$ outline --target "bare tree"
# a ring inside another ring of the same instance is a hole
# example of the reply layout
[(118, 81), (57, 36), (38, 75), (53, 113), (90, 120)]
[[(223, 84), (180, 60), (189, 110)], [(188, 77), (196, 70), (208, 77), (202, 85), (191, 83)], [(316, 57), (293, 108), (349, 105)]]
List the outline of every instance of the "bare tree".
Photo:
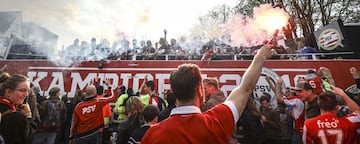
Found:
[(208, 16), (214, 19), (219, 22), (224, 24), (227, 23), (228, 20), (230, 15), (234, 13), (232, 8), (229, 6), (225, 4), (215, 7), (210, 11), (209, 12), (207, 16)]

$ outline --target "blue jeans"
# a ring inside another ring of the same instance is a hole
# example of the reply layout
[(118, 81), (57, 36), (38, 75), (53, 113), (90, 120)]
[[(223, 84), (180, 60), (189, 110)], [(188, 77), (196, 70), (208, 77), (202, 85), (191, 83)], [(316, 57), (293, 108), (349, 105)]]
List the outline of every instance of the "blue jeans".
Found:
[(98, 132), (95, 132), (97, 133), (91, 135), (82, 137), (80, 138), (76, 138), (75, 141), (76, 144), (102, 144), (102, 133)]
[(45, 133), (35, 133), (33, 139), (32, 143), (35, 144), (54, 144), (55, 142), (56, 134), (58, 133), (54, 132), (49, 132)]

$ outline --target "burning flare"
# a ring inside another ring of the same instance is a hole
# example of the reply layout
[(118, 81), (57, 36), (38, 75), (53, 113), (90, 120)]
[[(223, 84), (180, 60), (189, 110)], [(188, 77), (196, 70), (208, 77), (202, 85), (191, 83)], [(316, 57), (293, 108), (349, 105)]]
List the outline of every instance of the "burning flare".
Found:
[(283, 10), (277, 7), (278, 8), (273, 8), (269, 5), (263, 5), (265, 6), (254, 9), (254, 11), (255, 21), (259, 22), (259, 25), (263, 25), (261, 27), (269, 33), (267, 34), (272, 34), (276, 29), (280, 29), (286, 25), (288, 21), (289, 17), (289, 15)]
[(282, 9), (278, 8), (273, 8), (270, 4), (261, 5), (261, 6), (254, 9), (254, 13), (253, 17), (251, 17), (240, 15), (234, 15), (227, 25), (227, 31), (231, 36), (233, 43), (233, 45), (238, 46), (246, 46), (248, 47), (260, 45), (266, 40), (270, 39), (272, 35), (276, 29), (280, 29), (286, 25), (290, 16)]

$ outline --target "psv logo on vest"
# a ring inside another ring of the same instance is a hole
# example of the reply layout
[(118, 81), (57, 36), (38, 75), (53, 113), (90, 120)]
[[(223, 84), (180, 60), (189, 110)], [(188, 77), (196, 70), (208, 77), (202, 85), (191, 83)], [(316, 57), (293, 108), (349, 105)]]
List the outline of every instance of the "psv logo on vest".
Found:
[(96, 105), (91, 106), (85, 107), (82, 109), (82, 114), (88, 113), (87, 114), (94, 112), (96, 108)]

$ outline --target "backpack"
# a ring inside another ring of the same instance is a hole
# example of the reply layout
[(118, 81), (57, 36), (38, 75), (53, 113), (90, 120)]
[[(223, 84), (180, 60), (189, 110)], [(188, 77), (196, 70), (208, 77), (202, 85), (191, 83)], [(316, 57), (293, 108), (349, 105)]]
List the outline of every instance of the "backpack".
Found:
[(156, 106), (158, 107), (159, 111), (165, 110), (166, 108), (166, 103), (165, 102), (161, 97), (157, 96), (151, 96), (149, 102), (150, 105), (152, 100), (153, 99), (157, 100), (157, 105)]
[(162, 98), (158, 96), (159, 101), (160, 103), (158, 105), (160, 111), (165, 110), (167, 108), (166, 103), (163, 98)]
[(41, 125), (43, 129), (48, 130), (58, 130), (56, 129), (60, 128), (61, 120), (61, 108), (62, 110), (61, 102), (60, 100), (52, 101), (53, 100), (48, 100), (48, 107), (47, 112), (44, 118), (42, 121)]

